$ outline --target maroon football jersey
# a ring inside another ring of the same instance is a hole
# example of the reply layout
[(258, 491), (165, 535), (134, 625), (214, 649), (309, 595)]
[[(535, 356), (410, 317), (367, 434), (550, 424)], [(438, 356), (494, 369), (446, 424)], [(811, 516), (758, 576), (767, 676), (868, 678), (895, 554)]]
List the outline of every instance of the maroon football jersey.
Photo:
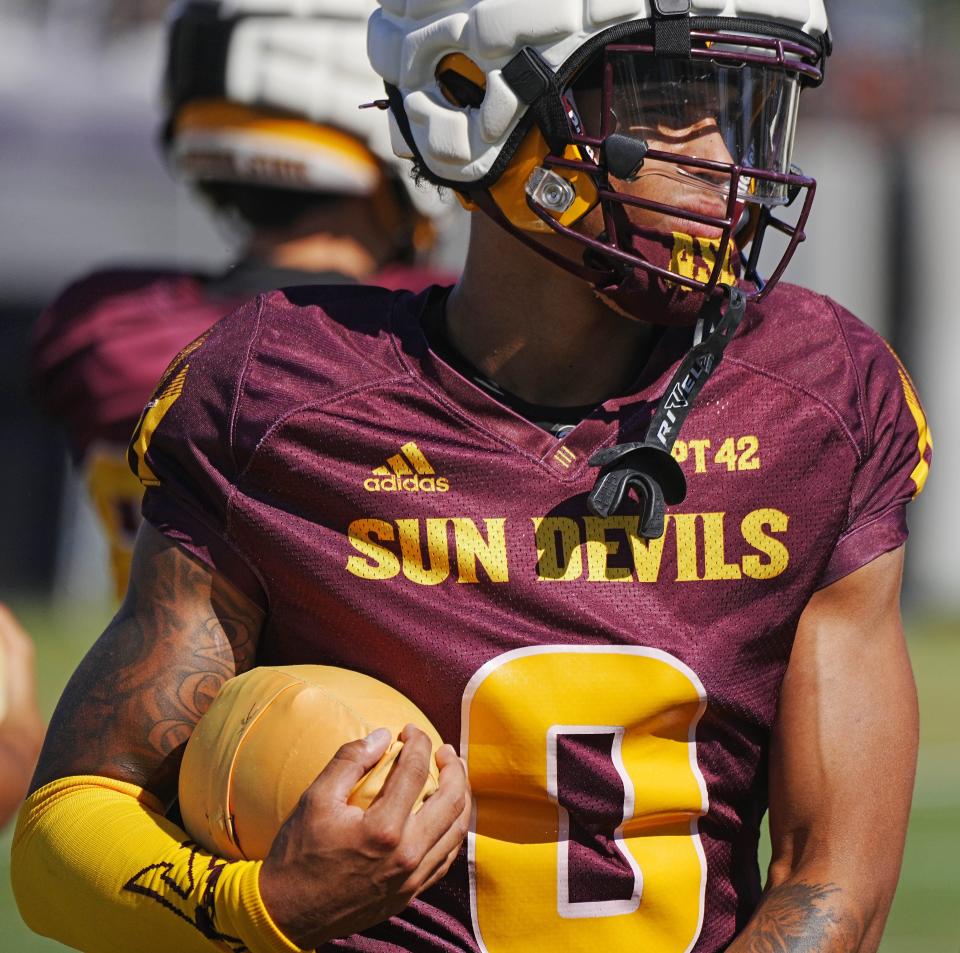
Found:
[[(81, 468), (109, 544), (112, 571), (118, 596), (125, 592), (134, 537), (140, 521), (141, 486), (132, 479), (125, 460), (126, 447), (143, 407), (172, 357), (220, 318), (260, 292), (289, 285), (312, 283), (342, 283), (348, 279), (335, 273), (320, 274), (276, 268), (246, 260), (220, 277), (175, 271), (122, 269), (98, 272), (70, 286), (42, 315), (35, 331), (31, 365), (32, 387), (41, 406), (64, 425), (72, 454)], [(445, 278), (436, 271), (399, 266), (389, 266), (376, 280), (376, 284), (392, 290), (420, 290)]]
[(423, 334), (422, 319), (444, 305), (438, 289), (417, 297), (365, 288), (298, 289), (261, 297), (223, 321), (170, 368), (143, 418), (129, 456), (147, 490), (143, 513), (153, 525), (228, 578), (268, 611), (258, 659), (265, 664), (325, 663), (355, 669), (387, 682), (414, 701), (466, 759), (477, 808), (462, 858), (442, 883), (384, 925), (332, 945), (359, 951), (622, 951), (718, 953), (745, 924), (761, 896), (756, 846), (767, 797), (766, 756), (780, 688), (800, 614), (813, 593), (905, 542), (905, 506), (922, 488), (930, 461), (930, 438), (913, 387), (891, 351), (876, 334), (827, 299), (785, 284), (747, 312), (746, 321), (694, 407), (675, 450), (690, 483), (687, 501), (670, 511), (663, 539), (639, 540), (636, 516), (593, 517), (585, 502), (597, 474), (587, 463), (596, 450), (643, 437), (652, 412), (690, 342), (690, 329), (667, 330), (630, 396), (607, 401), (561, 440), (518, 416), (436, 357)]

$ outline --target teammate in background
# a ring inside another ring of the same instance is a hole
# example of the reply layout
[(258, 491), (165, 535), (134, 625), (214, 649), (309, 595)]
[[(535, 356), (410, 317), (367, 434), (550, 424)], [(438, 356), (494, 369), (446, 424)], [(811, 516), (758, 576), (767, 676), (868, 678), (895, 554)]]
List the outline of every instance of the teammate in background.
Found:
[(167, 113), (163, 138), (167, 160), (176, 177), (189, 183), (242, 239), (243, 249), (236, 264), (221, 276), (154, 268), (124, 268), (96, 273), (68, 288), (41, 318), (34, 337), (34, 389), (42, 406), (66, 425), (73, 456), (81, 467), (110, 546), (111, 567), (118, 598), (125, 592), (143, 490), (125, 463), (126, 447), (144, 405), (167, 364), (179, 350), (244, 301), (267, 289), (306, 284), (372, 283), (393, 289), (419, 290), (446, 277), (423, 264), (435, 241), (434, 220), (447, 211), (434, 190), (417, 188), (391, 148), (389, 132), (377, 110), (358, 108), (382, 95), (382, 85), (365, 58), (366, 21), (376, 4), (362, 0), (305, 4), (287, 0), (232, 0), (223, 3), (188, 2), (177, 5), (171, 18), (165, 88)]
[[(791, 165), (800, 90), (820, 84), (831, 45), (823, 0), (594, 0), (385, 0), (370, 24), (370, 57), (385, 79), (396, 139), (431, 181), (456, 189), (475, 209), (467, 267), (457, 287), (407, 295), (360, 287), (267, 294), (231, 315), (169, 369), (134, 438), (130, 463), (148, 486), (127, 601), (73, 678), (57, 711), (14, 845), (14, 891), (32, 927), (82, 949), (287, 951), (325, 946), (358, 951), (642, 951), (646, 953), (875, 953), (897, 881), (918, 747), (916, 697), (898, 611), (907, 503), (922, 490), (930, 463), (929, 433), (911, 381), (882, 339), (832, 301), (778, 280), (801, 235), (815, 184)], [(225, 862), (200, 852), (161, 814), (175, 792), (181, 746), (223, 680), (256, 664), (324, 662), (380, 677), (414, 701), (447, 740), (458, 739), (475, 799), (451, 750), (442, 751), (439, 791), (410, 816), (426, 767), (427, 741), (412, 730), (383, 796), (365, 813), (347, 808), (346, 795), (384, 750), (378, 736), (345, 747), (282, 828), (266, 861)], [(756, 860), (760, 822), (769, 804), (773, 856), (764, 893)], [(787, 240), (764, 282), (759, 247), (780, 232)]]
[(38, 708), (35, 687), (34, 647), (29, 637), (6, 606), (0, 604), (0, 829), (6, 826), (22, 803), (42, 745), (45, 727)]

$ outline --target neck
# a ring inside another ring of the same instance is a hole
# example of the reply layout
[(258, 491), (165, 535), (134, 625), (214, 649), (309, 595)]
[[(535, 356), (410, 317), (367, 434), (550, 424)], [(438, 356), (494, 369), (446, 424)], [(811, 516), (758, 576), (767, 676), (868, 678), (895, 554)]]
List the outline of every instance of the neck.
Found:
[(334, 272), (361, 281), (372, 276), (378, 269), (376, 260), (362, 244), (340, 235), (321, 233), (287, 240), (266, 241), (254, 239), (247, 247), (246, 256), (258, 259), (276, 268), (312, 272)]
[(551, 264), (479, 213), (473, 214), (470, 245), (463, 276), (450, 297), (447, 309), (447, 330), (451, 343), (466, 359), (505, 390), (530, 403), (560, 407), (596, 404), (626, 391), (648, 359), (655, 336), (654, 326), (615, 315), (584, 282)]
[(339, 201), (305, 211), (296, 222), (284, 228), (263, 228), (255, 231), (245, 248), (245, 256), (255, 258), (275, 267), (310, 272), (336, 272), (361, 281), (371, 278), (390, 260), (393, 251), (382, 230), (377, 228), (367, 199), (345, 198)]

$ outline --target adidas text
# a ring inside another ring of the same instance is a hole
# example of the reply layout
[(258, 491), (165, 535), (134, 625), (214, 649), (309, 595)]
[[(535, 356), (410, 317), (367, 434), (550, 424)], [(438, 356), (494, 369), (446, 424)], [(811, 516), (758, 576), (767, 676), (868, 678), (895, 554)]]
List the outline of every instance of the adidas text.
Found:
[(451, 489), (448, 479), (444, 477), (426, 477), (415, 475), (408, 477), (400, 477), (396, 475), (381, 477), (370, 477), (364, 483), (365, 489), (370, 492), (403, 492), (426, 493), (447, 493)]

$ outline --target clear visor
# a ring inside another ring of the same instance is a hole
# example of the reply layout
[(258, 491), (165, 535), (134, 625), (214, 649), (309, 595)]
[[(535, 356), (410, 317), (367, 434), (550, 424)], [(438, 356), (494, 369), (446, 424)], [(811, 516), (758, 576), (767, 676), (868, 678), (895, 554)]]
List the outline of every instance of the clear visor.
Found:
[[(571, 106), (589, 136), (604, 137), (615, 132), (646, 141), (649, 150), (728, 164), (748, 170), (739, 181), (739, 197), (746, 203), (775, 206), (789, 203), (788, 184), (749, 175), (749, 170), (784, 175), (790, 173), (801, 85), (799, 74), (780, 68), (757, 65), (665, 58), (642, 54), (610, 52), (606, 83), (599, 68), (591, 70), (573, 86)], [(672, 162), (657, 161), (651, 156), (636, 177), (662, 176), (727, 197), (730, 178)], [(604, 120), (603, 100), (610, 104)]]

